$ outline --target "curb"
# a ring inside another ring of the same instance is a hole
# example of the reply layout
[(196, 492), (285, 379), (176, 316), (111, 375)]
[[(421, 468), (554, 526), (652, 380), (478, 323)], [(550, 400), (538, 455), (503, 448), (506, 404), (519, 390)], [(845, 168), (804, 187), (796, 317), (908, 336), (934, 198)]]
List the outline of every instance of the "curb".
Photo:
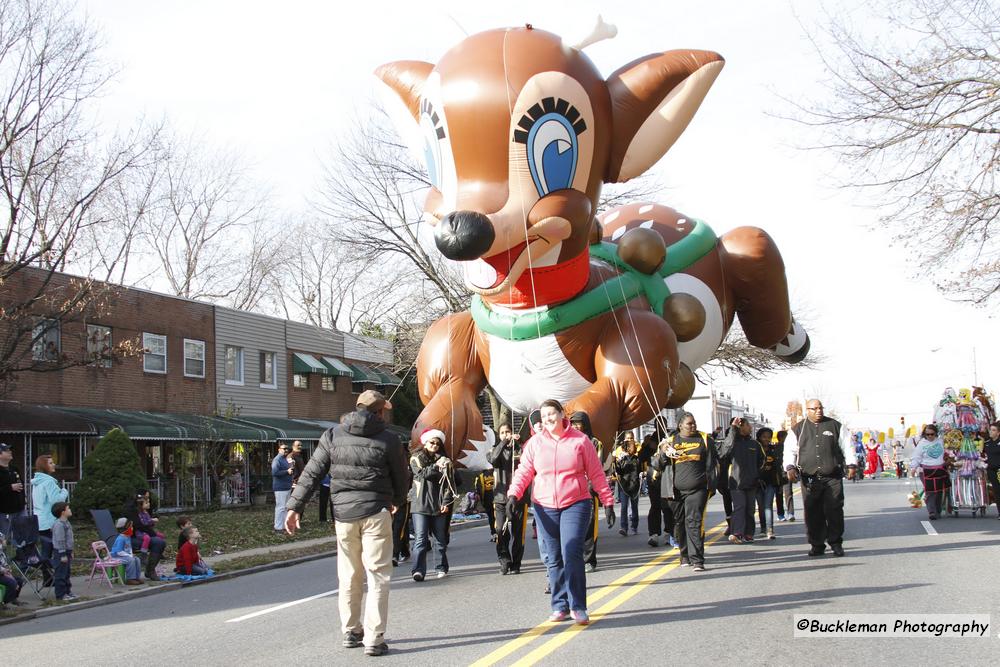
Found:
[[(0, 619), (0, 626), (31, 620), (41, 619), (78, 610), (89, 609), (166, 592), (178, 590), (182, 588), (203, 585), (313, 561), (336, 555), (336, 548), (295, 558), (259, 565), (223, 573), (201, 580), (169, 582), (152, 587), (82, 602), (50, 607), (44, 607), (33, 612)], [(487, 519), (478, 519), (461, 523), (451, 527), (452, 532), (486, 525)], [(330, 544), (335, 547), (335, 540)]]

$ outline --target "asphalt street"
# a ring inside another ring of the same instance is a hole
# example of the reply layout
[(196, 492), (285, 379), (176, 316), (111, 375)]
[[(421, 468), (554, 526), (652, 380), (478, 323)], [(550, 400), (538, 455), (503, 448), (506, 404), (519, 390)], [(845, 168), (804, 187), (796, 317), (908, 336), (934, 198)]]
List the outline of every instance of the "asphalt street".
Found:
[[(930, 524), (938, 534), (926, 532), (926, 513), (906, 505), (907, 483), (889, 479), (847, 484), (846, 558), (808, 558), (800, 508), (797, 522), (776, 524), (777, 540), (734, 546), (722, 540), (722, 505), (718, 496), (709, 505), (706, 573), (679, 568), (675, 550), (647, 547), (643, 521), (638, 536), (624, 538), (602, 526), (598, 571), (588, 575), (589, 604), (594, 623), (587, 627), (544, 623), (549, 609), (536, 543), (529, 539), (522, 575), (500, 576), (486, 528), (454, 532), (449, 553), (452, 573), (445, 579), (413, 583), (407, 563), (396, 569), (391, 598), (387, 656), (367, 659), (359, 649), (341, 649), (337, 608), (335, 562), (332, 558), (53, 617), (0, 626), (0, 650), (17, 664), (94, 663), (177, 665), (352, 664), (371, 661), (412, 665), (562, 665), (648, 663), (837, 665), (842, 664), (995, 664), (1000, 646), (997, 565), (1000, 561), (1000, 524), (992, 507), (985, 518), (948, 518)], [(995, 625), (987, 638), (793, 638), (793, 616), (808, 613), (835, 614), (965, 613), (990, 614)]]

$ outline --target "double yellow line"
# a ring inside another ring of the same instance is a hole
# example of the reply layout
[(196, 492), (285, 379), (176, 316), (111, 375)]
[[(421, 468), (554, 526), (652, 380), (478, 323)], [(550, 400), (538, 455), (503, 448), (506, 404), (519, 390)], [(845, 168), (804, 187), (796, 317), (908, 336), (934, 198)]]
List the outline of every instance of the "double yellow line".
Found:
[[(680, 565), (678, 549), (674, 548), (662, 553), (646, 563), (630, 571), (588, 597), (588, 607), (617, 592), (613, 598), (595, 610), (590, 616), (590, 625), (596, 623), (647, 587)], [(473, 663), (470, 667), (489, 667), (526, 646), (545, 633), (555, 628), (563, 627), (563, 630), (515, 662), (514, 667), (525, 667), (535, 664), (577, 636), (589, 626), (560, 624), (547, 621), (538, 625)], [(705, 547), (723, 538), (727, 522), (723, 521), (705, 533)], [(800, 486), (794, 486), (793, 495), (800, 495)]]
[[(601, 600), (615, 593), (614, 597), (598, 608), (590, 616), (591, 625), (597, 622), (666, 574), (680, 565), (677, 548), (664, 552), (642, 565), (633, 569), (588, 597), (588, 606), (592, 606)], [(473, 663), (470, 667), (489, 667), (526, 646), (550, 630), (561, 627), (565, 629), (514, 663), (518, 667), (534, 664), (568, 642), (589, 626), (573, 624), (567, 627), (563, 624), (545, 621)], [(718, 541), (723, 535), (726, 525), (724, 520), (706, 533), (705, 545)]]

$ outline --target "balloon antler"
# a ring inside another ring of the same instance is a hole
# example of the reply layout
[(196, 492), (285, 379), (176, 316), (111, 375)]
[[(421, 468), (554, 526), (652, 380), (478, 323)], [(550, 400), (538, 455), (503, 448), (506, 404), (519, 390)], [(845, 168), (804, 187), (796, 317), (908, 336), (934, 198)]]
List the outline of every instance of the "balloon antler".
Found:
[(604, 40), (614, 38), (617, 34), (617, 27), (611, 24), (605, 23), (601, 15), (598, 15), (596, 24), (590, 34), (572, 46), (578, 50), (582, 50), (588, 46)]

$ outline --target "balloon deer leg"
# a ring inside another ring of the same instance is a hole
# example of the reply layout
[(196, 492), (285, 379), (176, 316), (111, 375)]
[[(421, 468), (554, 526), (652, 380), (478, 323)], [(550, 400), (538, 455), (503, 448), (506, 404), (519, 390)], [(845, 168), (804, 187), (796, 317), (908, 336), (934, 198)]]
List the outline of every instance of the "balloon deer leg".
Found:
[(619, 308), (611, 313), (603, 334), (599, 340), (595, 356), (596, 382), (567, 405), (567, 413), (584, 410), (590, 418), (594, 435), (604, 443), (613, 443), (617, 430), (637, 427), (648, 419), (649, 411), (657, 412), (666, 402), (673, 374), (678, 366), (677, 340), (670, 327), (663, 319), (651, 312), (625, 308)]
[[(476, 349), (476, 332), (471, 316), (468, 311), (449, 315), (437, 321), (428, 330), (417, 357), (417, 376), (420, 380), (418, 387), (420, 397), (425, 406), (413, 431), (417, 434), (427, 427), (441, 429), (447, 436), (446, 451), (452, 460), (474, 469), (484, 469), (488, 467), (485, 456), (491, 446), (492, 430), (484, 429), (476, 398), (486, 385), (485, 371)], [(468, 441), (473, 449), (463, 448)], [(486, 441), (479, 440), (485, 432)]]
[(741, 227), (724, 234), (720, 240), (725, 251), (722, 255), (726, 283), (734, 299), (735, 310), (749, 343), (757, 347), (768, 348), (778, 357), (790, 363), (797, 363), (807, 355), (810, 345), (808, 335), (794, 320), (791, 314), (783, 261), (777, 246), (764, 230), (754, 227)]

